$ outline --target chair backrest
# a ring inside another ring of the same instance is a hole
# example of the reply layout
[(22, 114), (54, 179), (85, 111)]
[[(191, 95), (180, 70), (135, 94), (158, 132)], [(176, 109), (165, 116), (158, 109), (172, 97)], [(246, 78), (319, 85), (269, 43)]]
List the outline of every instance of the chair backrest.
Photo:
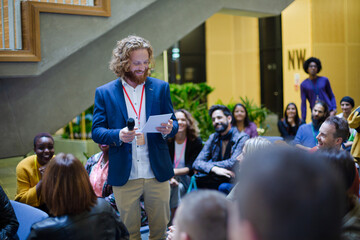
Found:
[(18, 202), (11, 200), (10, 201), (14, 210), (19, 223), (19, 227), (17, 233), (19, 237), (20, 240), (27, 239), (31, 229), (31, 226), (35, 223), (40, 221), (48, 217), (48, 214), (43, 211), (29, 205)]
[(268, 140), (273, 143), (276, 141), (284, 141), (284, 138), (280, 136), (260, 136)]

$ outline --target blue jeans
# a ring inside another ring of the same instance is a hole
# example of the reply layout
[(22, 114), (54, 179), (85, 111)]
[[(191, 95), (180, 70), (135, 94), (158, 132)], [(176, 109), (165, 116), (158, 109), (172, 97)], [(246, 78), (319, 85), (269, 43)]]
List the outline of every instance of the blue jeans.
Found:
[(223, 183), (219, 185), (218, 190), (219, 191), (227, 195), (229, 194), (231, 190), (234, 186), (234, 184), (230, 183)]

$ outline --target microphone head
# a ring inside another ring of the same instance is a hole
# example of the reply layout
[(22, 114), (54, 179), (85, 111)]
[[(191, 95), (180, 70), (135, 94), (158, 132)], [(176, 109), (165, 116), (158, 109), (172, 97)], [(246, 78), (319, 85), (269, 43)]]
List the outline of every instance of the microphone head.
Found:
[(135, 123), (134, 119), (133, 118), (129, 118), (127, 121), (127, 126), (130, 131), (132, 131), (134, 129)]

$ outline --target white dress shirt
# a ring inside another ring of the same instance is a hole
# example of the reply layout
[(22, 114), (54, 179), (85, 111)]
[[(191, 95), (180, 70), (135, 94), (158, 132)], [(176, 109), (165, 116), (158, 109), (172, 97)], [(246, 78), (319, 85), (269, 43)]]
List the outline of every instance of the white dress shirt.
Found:
[[(137, 147), (136, 141), (136, 137), (132, 142), (132, 165), (129, 180), (143, 178), (147, 179), (155, 177), (150, 165), (147, 136), (144, 134), (145, 144)], [(129, 118), (133, 118), (135, 121), (135, 127), (141, 129), (145, 125), (146, 121), (146, 104), (145, 89), (142, 104), (140, 116), (140, 124), (135, 112), (124, 90), (123, 89), (128, 116)], [(137, 113), (139, 112), (141, 98), (143, 87), (145, 83), (138, 85), (134, 88), (128, 84), (122, 79), (121, 81)]]

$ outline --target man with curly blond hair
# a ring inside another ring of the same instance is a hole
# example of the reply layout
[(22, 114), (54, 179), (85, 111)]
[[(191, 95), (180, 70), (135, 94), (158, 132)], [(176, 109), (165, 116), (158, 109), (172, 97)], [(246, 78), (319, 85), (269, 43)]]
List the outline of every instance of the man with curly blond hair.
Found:
[[(92, 134), (94, 141), (101, 144), (106, 144), (110, 146), (109, 155), (109, 164), (108, 183), (113, 186), (113, 191), (120, 214), (130, 234), (130, 239), (141, 239), (140, 231), (140, 210), (139, 203), (141, 195), (144, 195), (145, 209), (148, 215), (150, 234), (149, 239), (165, 239), (166, 227), (169, 220), (169, 206), (170, 188), (168, 180), (174, 176), (172, 164), (168, 151), (166, 139), (170, 137), (174, 137), (178, 129), (178, 124), (174, 115), (169, 88), (169, 83), (150, 77), (150, 70), (154, 63), (153, 56), (153, 50), (149, 41), (137, 36), (128, 36), (117, 43), (110, 64), (110, 68), (119, 78), (96, 89)], [(142, 133), (135, 130), (142, 129), (150, 115), (173, 113), (171, 119), (157, 128), (158, 133)], [(130, 117), (136, 121), (134, 130), (128, 129), (127, 122)]]

